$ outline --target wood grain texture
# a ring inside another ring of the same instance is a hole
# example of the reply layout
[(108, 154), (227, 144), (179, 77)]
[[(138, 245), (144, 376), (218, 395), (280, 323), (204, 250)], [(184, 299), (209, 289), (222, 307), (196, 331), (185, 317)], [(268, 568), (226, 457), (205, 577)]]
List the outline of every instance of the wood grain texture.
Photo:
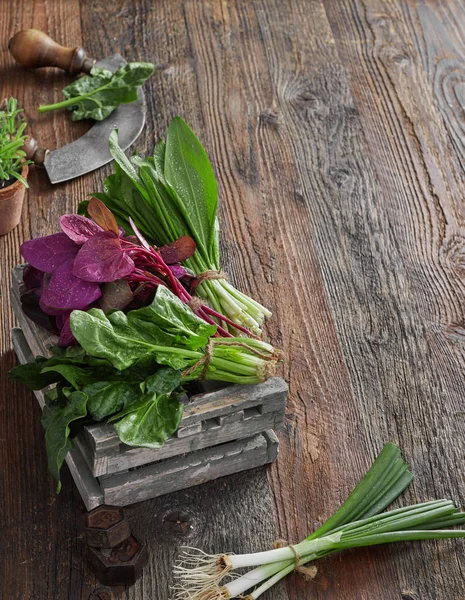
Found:
[[(355, 391), (362, 405), (375, 400), (376, 413), (388, 417), (380, 427), (403, 446), (417, 477), (407, 497), (416, 499), (451, 495), (463, 505), (465, 491), (463, 468), (465, 423), (461, 417), (463, 406), (463, 362), (458, 361), (448, 335), (449, 324), (463, 321), (463, 280), (456, 267), (463, 245), (463, 169), (454, 150), (418, 52), (400, 9), (402, 2), (352, 2), (339, 12), (329, 1), (325, 5), (338, 52), (347, 71), (350, 90), (356, 99), (364, 134), (366, 153), (370, 157), (365, 172), (371, 183), (372, 199), (367, 202), (366, 194), (357, 201), (352, 197), (345, 207), (346, 214), (363, 210), (365, 234), (357, 236), (355, 257), (368, 257), (350, 270), (363, 274), (364, 293), (348, 312), (335, 317), (347, 324), (341, 338), (347, 358), (356, 364), (364, 361), (364, 371), (351, 369)], [(393, 561), (400, 589), (412, 589), (420, 598), (463, 598), (463, 572), (458, 566), (464, 555), (463, 545), (438, 549), (437, 544), (412, 547), (411, 552)], [(436, 30), (435, 36), (446, 37), (445, 31)], [(342, 307), (339, 302), (334, 304), (336, 312)]]
[[(230, 548), (237, 552), (266, 548), (276, 536), (297, 541), (337, 507), (386, 441), (398, 441), (417, 478), (406, 501), (448, 496), (465, 505), (463, 412), (465, 351), (457, 340), (463, 320), (463, 114), (462, 103), (464, 10), (459, 2), (356, 0), (166, 0), (130, 2), (24, 0), (0, 5), (0, 51), (3, 95), (16, 94), (31, 114), (38, 101), (51, 101), (67, 77), (53, 72), (33, 75), (25, 82), (22, 71), (11, 66), (3, 41), (20, 27), (38, 26), (68, 45), (83, 45), (93, 57), (121, 51), (128, 59), (153, 60), (157, 70), (147, 85), (149, 123), (133, 149), (149, 152), (173, 116), (181, 113), (199, 135), (212, 158), (220, 185), (223, 263), (237, 285), (269, 306), (275, 314), (266, 331), (270, 339), (285, 350), (284, 376), (291, 387), (285, 428), (280, 437), (280, 457), (267, 476), (262, 469), (128, 508), (134, 531), (149, 542), (152, 557), (141, 581), (133, 589), (113, 591), (114, 598), (167, 600), (171, 566), (183, 542), (212, 552)], [(6, 371), (13, 363), (9, 333), (12, 322), (6, 292), (2, 292), (2, 336), (0, 448), (2, 455), (2, 533), (7, 541), (0, 579), (4, 598), (87, 599), (97, 585), (82, 561), (81, 522), (83, 510), (66, 472), (62, 496), (55, 498), (48, 478), (38, 411), (32, 395), (6, 381)], [(458, 541), (386, 547), (334, 556), (322, 562), (316, 582), (309, 584), (293, 577), (266, 596), (267, 600), (463, 599), (463, 545)], [(8, 280), (10, 267), (19, 262), (18, 247), (22, 239), (56, 230), (56, 215), (75, 207), (88, 191), (99, 187), (110, 166), (53, 190), (41, 173), (34, 173), (21, 227), (0, 240), (2, 281)], [(78, 131), (63, 113), (33, 121), (34, 136), (50, 144), (67, 143)], [(16, 411), (7, 410), (14, 398)]]

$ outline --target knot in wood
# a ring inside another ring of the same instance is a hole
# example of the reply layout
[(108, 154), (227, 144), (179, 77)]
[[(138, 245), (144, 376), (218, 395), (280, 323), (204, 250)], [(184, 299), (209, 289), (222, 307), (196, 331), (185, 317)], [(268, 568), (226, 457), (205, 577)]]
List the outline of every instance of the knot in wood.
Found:
[(166, 515), (164, 519), (169, 529), (174, 533), (180, 535), (185, 536), (189, 534), (193, 528), (191, 518), (189, 514), (185, 512), (181, 511), (172, 511)]

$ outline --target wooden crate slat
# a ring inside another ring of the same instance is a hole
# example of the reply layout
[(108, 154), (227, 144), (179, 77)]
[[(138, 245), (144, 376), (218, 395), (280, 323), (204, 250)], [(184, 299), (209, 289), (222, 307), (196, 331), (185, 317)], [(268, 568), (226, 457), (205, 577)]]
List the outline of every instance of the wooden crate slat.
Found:
[(132, 448), (121, 444), (121, 450), (101, 457), (94, 457), (92, 472), (96, 475), (102, 475), (136, 467), (144, 464), (151, 463), (175, 456), (199, 450), (235, 439), (245, 438), (271, 428), (275, 429), (282, 426), (283, 413), (269, 413), (261, 415), (259, 419), (251, 419), (247, 421), (238, 421), (222, 426), (218, 425), (203, 431), (196, 435), (183, 438), (172, 437), (160, 448), (156, 449), (142, 448)]
[(213, 447), (184, 456), (153, 464), (127, 473), (111, 475), (100, 478), (105, 503), (114, 505), (123, 506), (197, 485), (227, 475), (266, 464), (275, 460), (278, 450), (277, 438), (272, 431), (258, 434), (245, 440), (238, 440)]
[[(186, 406), (181, 425), (180, 435), (173, 437), (159, 449), (132, 448), (121, 443), (111, 424), (85, 426), (82, 436), (94, 459), (93, 475), (101, 475), (163, 459), (241, 437), (246, 437), (266, 429), (282, 427), (284, 417), (287, 386), (282, 379), (273, 378), (264, 383), (253, 386), (233, 386), (207, 395), (208, 399), (205, 403), (202, 396), (198, 396)], [(197, 410), (196, 418), (201, 419), (201, 428), (198, 421), (191, 426), (194, 430), (188, 431), (183, 424), (189, 421), (190, 412), (198, 401), (206, 411)], [(214, 394), (219, 394), (219, 409), (212, 408)], [(236, 411), (224, 414), (228, 407)], [(239, 406), (245, 406), (243, 410), (238, 410)]]

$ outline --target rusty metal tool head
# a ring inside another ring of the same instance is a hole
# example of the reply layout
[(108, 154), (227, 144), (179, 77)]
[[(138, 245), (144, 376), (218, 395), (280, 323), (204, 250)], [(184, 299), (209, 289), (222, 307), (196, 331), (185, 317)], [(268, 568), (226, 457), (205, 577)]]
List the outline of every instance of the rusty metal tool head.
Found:
[[(40, 148), (36, 140), (31, 138), (25, 148), (28, 158), (45, 168), (52, 184), (64, 182), (99, 168), (112, 160), (108, 146), (109, 133), (118, 128), (120, 146), (125, 150), (135, 141), (140, 134), (145, 123), (145, 98), (143, 90), (139, 88), (137, 101), (121, 105), (103, 121), (96, 122), (89, 131), (74, 142), (54, 150)], [(125, 59), (118, 54), (96, 61), (88, 56), (83, 48), (67, 48), (58, 44), (43, 32), (33, 29), (19, 31), (9, 42), (8, 47), (15, 60), (24, 67), (35, 68), (51, 66), (61, 68), (71, 74), (88, 73), (95, 66), (114, 72), (126, 63)]]

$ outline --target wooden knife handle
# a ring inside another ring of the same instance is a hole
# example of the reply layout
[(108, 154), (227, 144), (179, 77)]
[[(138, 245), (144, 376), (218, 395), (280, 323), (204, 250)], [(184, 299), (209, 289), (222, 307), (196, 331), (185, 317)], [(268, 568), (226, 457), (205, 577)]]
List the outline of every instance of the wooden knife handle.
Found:
[(26, 158), (33, 161), (37, 166), (43, 166), (44, 161), (47, 154), (50, 151), (40, 147), (36, 139), (28, 136), (22, 148), (26, 154)]
[(27, 29), (17, 33), (9, 40), (8, 47), (12, 55), (18, 63), (25, 67), (31, 68), (50, 67), (48, 66), (58, 67), (66, 71), (71, 74), (76, 74), (82, 72), (89, 73), (95, 61), (87, 56), (85, 51), (82, 47), (71, 48), (67, 48), (60, 45), (43, 32), (35, 29)]

